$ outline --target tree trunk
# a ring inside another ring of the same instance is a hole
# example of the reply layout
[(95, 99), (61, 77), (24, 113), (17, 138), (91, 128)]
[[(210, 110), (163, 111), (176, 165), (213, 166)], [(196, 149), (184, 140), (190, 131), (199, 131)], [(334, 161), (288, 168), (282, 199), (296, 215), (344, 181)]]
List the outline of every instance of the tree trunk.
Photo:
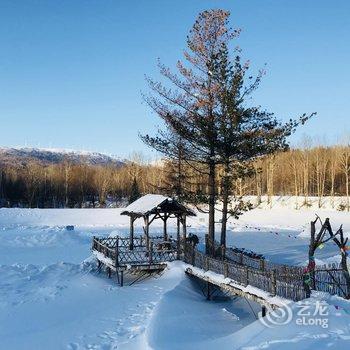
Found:
[(346, 174), (345, 178), (346, 176), (346, 197), (347, 199), (346, 198), (347, 204), (347, 210), (348, 212), (350, 207), (349, 196), (349, 174), (347, 169), (345, 176)]
[[(222, 198), (223, 204), (222, 211), (221, 232), (221, 236), (220, 243), (222, 248), (225, 250), (226, 246), (227, 226), (229, 197), (232, 181), (232, 179), (229, 175), (230, 169), (230, 163), (226, 162), (224, 170), (224, 174), (222, 182)], [(243, 193), (242, 186), (242, 182), (241, 180), (240, 187), (240, 194), (242, 197)]]
[(222, 195), (223, 197), (222, 219), (221, 226), (221, 235), (220, 244), (226, 248), (226, 239), (227, 231), (228, 203), (229, 200), (227, 179), (224, 179), (224, 186)]
[(215, 162), (212, 160), (209, 164), (209, 177), (208, 181), (209, 187), (209, 219), (208, 228), (209, 246), (208, 253), (214, 255), (214, 251), (215, 231), (215, 207), (216, 195), (216, 191), (215, 184), (216, 186), (215, 175)]

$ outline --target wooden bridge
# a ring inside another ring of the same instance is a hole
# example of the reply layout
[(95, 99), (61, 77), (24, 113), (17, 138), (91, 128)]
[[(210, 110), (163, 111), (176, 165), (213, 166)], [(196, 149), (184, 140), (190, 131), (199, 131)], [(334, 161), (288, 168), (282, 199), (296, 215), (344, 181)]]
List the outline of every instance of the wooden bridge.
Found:
[[(140, 273), (144, 275), (158, 273), (165, 269), (167, 262), (181, 260), (187, 264), (185, 271), (188, 275), (198, 278), (207, 284), (207, 297), (210, 298), (210, 288), (215, 286), (232, 295), (238, 295), (254, 301), (262, 305), (274, 308), (280, 306), (284, 299), (296, 301), (305, 299), (307, 295), (303, 283), (305, 271), (303, 267), (275, 264), (265, 260), (263, 256), (250, 253), (243, 250), (230, 248), (220, 251), (220, 247), (216, 247), (216, 256), (211, 256), (195, 248), (193, 244), (185, 240), (164, 240), (164, 237), (134, 237), (132, 246), (129, 237), (102, 238), (93, 237), (92, 251), (97, 260), (100, 267), (104, 265), (110, 278), (112, 271), (116, 273), (118, 281), (123, 286), (124, 271), (136, 275)], [(338, 267), (334, 266), (330, 268), (320, 267), (315, 270), (315, 289), (343, 296), (347, 296), (346, 284), (341, 272)]]
[(213, 285), (234, 296), (237, 295), (254, 301), (260, 304), (264, 307), (273, 308), (280, 307), (286, 300), (284, 299), (298, 301), (304, 299), (306, 295), (303, 285), (303, 273), (301, 268), (282, 265), (275, 265), (267, 261), (261, 256), (254, 257), (249, 253), (242, 250), (229, 248), (225, 250), (225, 256), (219, 252), (219, 256), (213, 257), (196, 249), (191, 244), (186, 244), (184, 249), (183, 260), (190, 266), (184, 271), (189, 275), (196, 277), (207, 283), (206, 291), (208, 300), (210, 297), (210, 286)]

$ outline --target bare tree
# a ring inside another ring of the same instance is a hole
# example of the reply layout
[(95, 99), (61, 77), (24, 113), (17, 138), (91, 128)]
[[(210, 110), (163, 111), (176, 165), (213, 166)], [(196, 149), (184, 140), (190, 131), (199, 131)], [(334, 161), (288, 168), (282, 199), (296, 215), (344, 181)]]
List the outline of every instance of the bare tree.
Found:
[(349, 188), (350, 167), (350, 145), (347, 146), (343, 147), (342, 147), (340, 151), (340, 166), (345, 178), (345, 186), (346, 204), (346, 208), (348, 212), (350, 209)]

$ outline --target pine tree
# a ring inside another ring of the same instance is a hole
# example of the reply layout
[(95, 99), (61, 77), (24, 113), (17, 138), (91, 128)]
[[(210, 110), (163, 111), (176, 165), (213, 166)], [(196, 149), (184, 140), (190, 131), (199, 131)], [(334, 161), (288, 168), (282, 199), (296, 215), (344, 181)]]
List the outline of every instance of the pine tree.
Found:
[[(221, 243), (226, 244), (226, 224), (229, 215), (239, 216), (243, 211), (249, 209), (249, 205), (240, 199), (233, 209), (228, 207), (230, 197), (235, 193), (232, 184), (234, 179), (252, 174), (253, 169), (249, 162), (254, 159), (287, 148), (286, 139), (299, 123), (304, 123), (309, 117), (304, 114), (297, 121), (293, 120), (285, 124), (280, 123), (272, 114), (262, 110), (258, 107), (247, 107), (247, 98), (259, 85), (263, 72), (259, 72), (256, 78), (249, 77), (247, 84), (245, 77), (250, 63), (241, 63), (240, 49), (234, 49), (234, 59), (230, 60), (229, 49), (230, 42), (239, 35), (239, 30), (232, 30), (228, 23), (229, 12), (222, 10), (211, 10), (200, 13), (187, 38), (188, 50), (184, 54), (187, 65), (178, 60), (177, 67), (180, 74), (174, 74), (165, 66), (159, 63), (160, 73), (171, 83), (172, 89), (147, 77), (148, 84), (154, 95), (144, 97), (146, 102), (164, 121), (171, 133), (160, 131), (156, 138), (146, 135), (141, 138), (150, 146), (166, 155), (175, 148), (176, 139), (168, 136), (175, 135), (181, 138), (185, 152), (185, 161), (206, 177), (208, 192), (205, 196), (209, 207), (208, 242), (210, 246), (208, 250), (213, 253), (215, 234), (215, 205), (220, 198), (223, 203), (222, 218)], [(203, 192), (197, 195), (198, 201), (203, 199)], [(218, 194), (218, 184), (222, 188)]]
[(215, 152), (215, 145), (217, 141), (217, 136), (215, 124), (215, 111), (217, 107), (216, 87), (212, 77), (215, 64), (222, 43), (237, 35), (237, 33), (228, 31), (225, 25), (225, 19), (229, 13), (221, 10), (201, 12), (190, 33), (187, 42), (189, 50), (185, 52), (185, 58), (192, 68), (187, 68), (180, 60), (177, 65), (180, 75), (173, 74), (167, 67), (159, 63), (160, 72), (176, 88), (172, 91), (160, 83), (147, 78), (150, 87), (154, 95), (145, 97), (146, 102), (165, 122), (171, 133), (160, 132), (157, 137), (144, 136), (143, 140), (149, 145), (164, 154), (169, 155), (169, 150), (176, 149), (174, 139), (167, 137), (175, 134), (183, 140), (187, 163), (197, 168), (201, 173), (207, 177), (209, 216), (208, 232), (210, 241), (214, 242), (215, 228), (215, 205), (217, 198), (217, 189), (216, 176), (218, 163)]
[(131, 188), (130, 193), (129, 199), (129, 203), (131, 203), (135, 201), (141, 197), (141, 193), (140, 193), (138, 184), (135, 177), (134, 177)]
[(309, 115), (304, 114), (296, 120), (291, 120), (286, 123), (281, 123), (273, 114), (263, 110), (259, 107), (248, 105), (249, 97), (259, 86), (264, 71), (260, 71), (256, 77), (251, 76), (246, 77), (249, 67), (249, 61), (242, 63), (241, 50), (237, 48), (234, 51), (234, 58), (231, 59), (228, 48), (228, 42), (223, 42), (217, 56), (213, 73), (213, 78), (217, 85), (218, 106), (216, 115), (218, 140), (215, 146), (216, 153), (222, 167), (220, 198), (223, 204), (221, 224), (221, 245), (226, 245), (226, 228), (228, 217), (232, 216), (236, 218), (244, 212), (252, 207), (250, 203), (243, 202), (242, 194), (238, 195), (233, 185), (235, 180), (248, 177), (254, 175), (254, 167), (252, 161), (261, 157), (272, 154), (278, 151), (284, 151), (288, 149), (287, 139), (299, 124), (305, 123), (313, 114)]

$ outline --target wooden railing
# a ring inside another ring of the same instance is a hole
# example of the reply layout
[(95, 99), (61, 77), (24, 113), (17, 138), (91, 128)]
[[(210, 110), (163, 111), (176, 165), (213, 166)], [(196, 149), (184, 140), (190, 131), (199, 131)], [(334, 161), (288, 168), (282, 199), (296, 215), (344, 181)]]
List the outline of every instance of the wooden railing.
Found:
[[(207, 271), (212, 271), (223, 275), (244, 286), (250, 285), (278, 296), (297, 301), (306, 298), (306, 293), (304, 287), (305, 268), (300, 266), (293, 266), (271, 263), (262, 256), (244, 252), (236, 248), (229, 248), (213, 257), (203, 252), (198, 251), (189, 241), (178, 245), (175, 240), (164, 241), (162, 237), (151, 237), (147, 240), (143, 237), (135, 237), (131, 245), (130, 239), (118, 236), (111, 238), (102, 238), (94, 237), (92, 247), (94, 251), (101, 253), (104, 257), (109, 259), (114, 267), (124, 267), (128, 265), (146, 265), (159, 264), (180, 259), (189, 264)], [(350, 293), (347, 289), (346, 280), (341, 268), (338, 264), (319, 266), (312, 272), (312, 289), (326, 292), (346, 298)]]
[(268, 292), (272, 294), (297, 301), (305, 298), (306, 294), (304, 290), (302, 276), (298, 274), (285, 273), (283, 270), (267, 269), (264, 265), (263, 269), (252, 267), (244, 264), (244, 260), (235, 261), (236, 255), (233, 260), (227, 259), (221, 259), (210, 257), (204, 253), (200, 252), (193, 247), (193, 245), (187, 243), (184, 252), (184, 261), (189, 264), (207, 271), (212, 271), (224, 275), (225, 278), (229, 278), (237, 283), (245, 286), (250, 285)]
[(147, 240), (143, 237), (138, 237), (133, 239), (132, 246), (129, 238), (116, 236), (112, 238), (102, 238), (94, 237), (93, 239), (92, 250), (101, 253), (104, 257), (109, 258), (112, 262), (114, 267), (120, 267), (128, 265), (149, 265), (163, 263), (175, 260), (179, 258), (179, 254), (176, 242), (172, 241), (164, 241), (162, 237), (152, 237)]
[[(228, 277), (240, 284), (247, 285), (251, 285), (275, 295), (290, 299), (297, 301), (306, 298), (306, 293), (304, 287), (305, 267), (301, 266), (292, 266), (273, 263), (266, 260), (262, 257), (257, 258), (242, 254), (243, 253), (236, 249), (231, 250), (227, 248), (225, 256), (216, 249), (217, 257), (211, 257), (204, 253), (197, 250), (190, 244), (186, 243), (184, 253), (184, 261), (194, 266), (222, 274), (226, 277)], [(317, 291), (321, 291), (347, 298), (349, 297), (350, 292), (347, 288), (346, 279), (340, 264), (332, 264), (330, 265), (317, 266), (311, 275), (311, 288)]]

